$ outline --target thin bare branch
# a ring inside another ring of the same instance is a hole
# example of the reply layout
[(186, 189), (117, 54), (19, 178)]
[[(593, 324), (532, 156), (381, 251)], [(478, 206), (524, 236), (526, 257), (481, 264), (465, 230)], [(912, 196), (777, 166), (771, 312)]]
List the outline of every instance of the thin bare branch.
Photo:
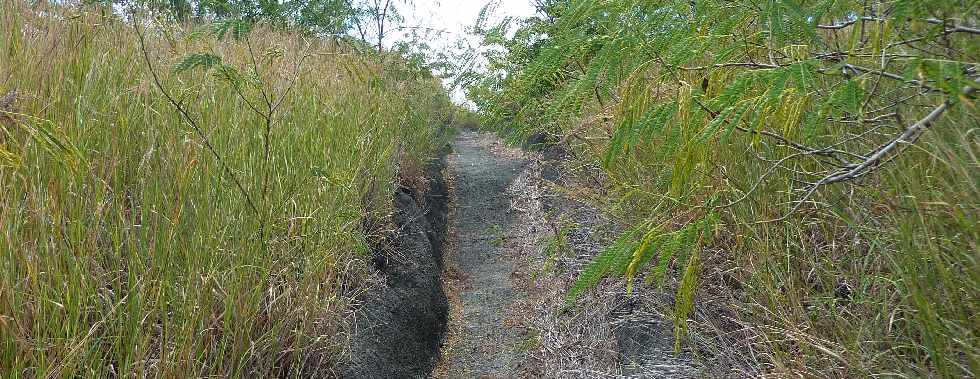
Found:
[(140, 47), (147, 68), (150, 73), (157, 88), (164, 96), (169, 103), (174, 107), (199, 138), (204, 146), (208, 150), (218, 163), (222, 170), (234, 183), (239, 191), (243, 196), (252, 212), (257, 216), (261, 215), (258, 208), (233, 170), (227, 164), (213, 145), (210, 139), (197, 122), (181, 104), (166, 90), (154, 68), (148, 51), (146, 47), (144, 34), (141, 27), (134, 16), (134, 23), (133, 27), (137, 34)]

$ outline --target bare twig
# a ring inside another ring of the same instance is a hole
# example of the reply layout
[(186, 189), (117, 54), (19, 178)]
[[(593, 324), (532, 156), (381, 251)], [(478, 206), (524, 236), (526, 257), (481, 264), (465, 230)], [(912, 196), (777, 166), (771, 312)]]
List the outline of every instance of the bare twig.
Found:
[[(880, 147), (859, 164), (852, 165), (833, 173), (829, 174), (809, 187), (803, 197), (796, 201), (794, 207), (780, 218), (756, 222), (757, 224), (783, 221), (793, 214), (815, 193), (818, 188), (831, 184), (853, 180), (875, 171), (894, 149), (903, 144), (914, 143), (922, 133), (926, 131), (949, 107), (952, 103), (952, 99), (947, 99), (923, 118), (906, 128), (902, 134)], [(975, 87), (968, 87), (963, 90), (968, 97), (977, 91)]]
[[(827, 176), (818, 183), (823, 185), (850, 180), (855, 176), (863, 171), (877, 166), (877, 163), (880, 161), (899, 145), (903, 143), (912, 143), (940, 117), (948, 108), (952, 103), (952, 99), (948, 99), (932, 110), (927, 116), (906, 128), (903, 133), (868, 156), (868, 158), (859, 164), (855, 165), (835, 174)], [(963, 90), (968, 95), (972, 94), (977, 89), (969, 87)]]
[(189, 113), (169, 92), (167, 92), (154, 68), (145, 44), (145, 38), (141, 27), (134, 16), (134, 29), (137, 34), (140, 47), (144, 60), (158, 90), (163, 94), (166, 99), (178, 112), (195, 133), (206, 148), (216, 160), (224, 173), (232, 180), (241, 194), (242, 194), (253, 213), (257, 216), (261, 217), (260, 211), (249, 195), (247, 191), (238, 177), (217, 151), (210, 139), (194, 118)]
[[(922, 20), (926, 22), (935, 25), (947, 25), (946, 29), (944, 29), (944, 34), (957, 33), (980, 34), (980, 28), (955, 24), (951, 25), (942, 20), (933, 18)], [(835, 24), (823, 25), (816, 25), (815, 27), (819, 29), (832, 30), (837, 30), (846, 28), (860, 21), (884, 21), (884, 20), (876, 17), (866, 16), (844, 22)]]
[(784, 67), (783, 65), (765, 64), (761, 63), (749, 62), (733, 62), (729, 63), (725, 63), (702, 66), (694, 67), (688, 67), (678, 66), (677, 68), (681, 70), (690, 71), (694, 71), (707, 69), (712, 68), (743, 67), (751, 68), (766, 69), (773, 69), (777, 68)]

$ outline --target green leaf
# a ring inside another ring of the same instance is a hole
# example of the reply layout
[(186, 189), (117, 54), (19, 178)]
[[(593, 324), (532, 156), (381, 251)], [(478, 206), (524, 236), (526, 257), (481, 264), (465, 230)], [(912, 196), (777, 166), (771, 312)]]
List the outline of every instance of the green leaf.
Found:
[(179, 73), (198, 68), (210, 69), (211, 68), (222, 65), (222, 61), (221, 57), (208, 53), (195, 53), (187, 56), (183, 59), (174, 67), (174, 72)]
[(228, 20), (224, 20), (213, 23), (211, 27), (211, 34), (218, 40), (224, 39), (230, 30), (232, 37), (236, 40), (241, 40), (247, 36), (251, 29), (251, 24), (243, 20), (237, 19), (232, 19)]
[(613, 264), (622, 253), (620, 249), (607, 249), (601, 253), (596, 257), (579, 277), (574, 285), (569, 291), (566, 298), (566, 303), (573, 303), (582, 293), (596, 284), (613, 268)]

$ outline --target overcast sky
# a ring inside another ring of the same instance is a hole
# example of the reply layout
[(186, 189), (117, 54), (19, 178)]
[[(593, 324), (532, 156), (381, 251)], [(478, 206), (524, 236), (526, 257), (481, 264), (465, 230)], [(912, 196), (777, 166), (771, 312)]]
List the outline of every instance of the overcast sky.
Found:
[[(461, 38), (466, 38), (471, 46), (478, 46), (480, 41), (475, 38), (467, 38), (466, 30), (474, 25), (481, 10), (490, 0), (414, 0), (411, 6), (405, 6), (403, 2), (400, 11), (405, 19), (406, 25), (445, 31), (440, 37), (426, 39), (435, 50), (449, 49), (456, 46), (457, 41)], [(499, 4), (490, 15), (488, 25), (494, 25), (505, 17), (524, 18), (534, 16), (535, 10), (530, 0), (498, 0)], [(462, 89), (457, 88), (452, 94), (453, 99), (458, 103), (465, 103), (464, 96)], [(396, 35), (395, 39), (406, 37)]]
[[(463, 33), (466, 27), (472, 26), (475, 22), (481, 9), (487, 4), (489, 0), (414, 0), (412, 9), (405, 9), (405, 16), (407, 23), (455, 33)], [(534, 15), (534, 9), (529, 0), (500, 0), (499, 5), (493, 15), (493, 19), (498, 20), (506, 16), (521, 17), (528, 17)]]

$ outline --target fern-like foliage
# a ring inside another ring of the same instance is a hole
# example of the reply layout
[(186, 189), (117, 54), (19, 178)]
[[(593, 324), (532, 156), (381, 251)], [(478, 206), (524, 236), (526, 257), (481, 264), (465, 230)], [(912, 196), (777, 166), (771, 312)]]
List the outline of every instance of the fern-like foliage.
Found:
[[(813, 199), (834, 183), (847, 183), (873, 175), (907, 150), (895, 147), (915, 143), (924, 125), (934, 125), (937, 116), (972, 109), (978, 85), (977, 3), (969, 1), (888, 0), (871, 3), (854, 0), (780, 0), (760, 2), (707, 1), (574, 0), (540, 2), (540, 16), (485, 30), (485, 43), (494, 47), (487, 55), (491, 71), (478, 80), (468, 93), (487, 121), (516, 138), (539, 132), (556, 133), (596, 160), (622, 192), (624, 203), (643, 193), (649, 203), (628, 209), (634, 226), (581, 273), (568, 298), (570, 302), (610, 274), (624, 275), (630, 284), (647, 269), (647, 280), (663, 284), (674, 272), (679, 280), (676, 310), (678, 336), (684, 333), (697, 281), (701, 249), (710, 243), (714, 229), (779, 221), (819, 206)], [(501, 30), (517, 24), (511, 39)], [(676, 210), (686, 210), (684, 221), (676, 220)]]
[(208, 53), (194, 53), (184, 57), (174, 68), (174, 72), (179, 73), (199, 68), (204, 69), (209, 69), (223, 65), (222, 64), (222, 58), (216, 55)]
[(714, 226), (718, 221), (717, 216), (713, 214), (704, 218), (693, 221), (676, 230), (664, 233), (660, 227), (647, 224), (639, 225), (624, 233), (592, 262), (579, 277), (576, 283), (568, 294), (568, 302), (573, 301), (585, 291), (610, 274), (625, 275), (628, 283), (628, 291), (632, 291), (634, 277), (653, 260), (657, 264), (651, 268), (651, 275), (647, 277), (647, 281), (657, 283), (662, 286), (672, 262), (679, 266), (685, 266), (692, 253), (698, 251), (712, 240)]
[(247, 80), (234, 66), (222, 62), (222, 57), (209, 53), (193, 53), (186, 56), (177, 63), (173, 69), (175, 73), (181, 73), (198, 69), (208, 71), (212, 71), (217, 78), (236, 86), (240, 86)]
[(221, 40), (230, 35), (235, 40), (241, 40), (247, 36), (251, 30), (253, 24), (241, 19), (229, 19), (227, 20), (223, 20), (212, 23), (210, 32), (216, 39)]

